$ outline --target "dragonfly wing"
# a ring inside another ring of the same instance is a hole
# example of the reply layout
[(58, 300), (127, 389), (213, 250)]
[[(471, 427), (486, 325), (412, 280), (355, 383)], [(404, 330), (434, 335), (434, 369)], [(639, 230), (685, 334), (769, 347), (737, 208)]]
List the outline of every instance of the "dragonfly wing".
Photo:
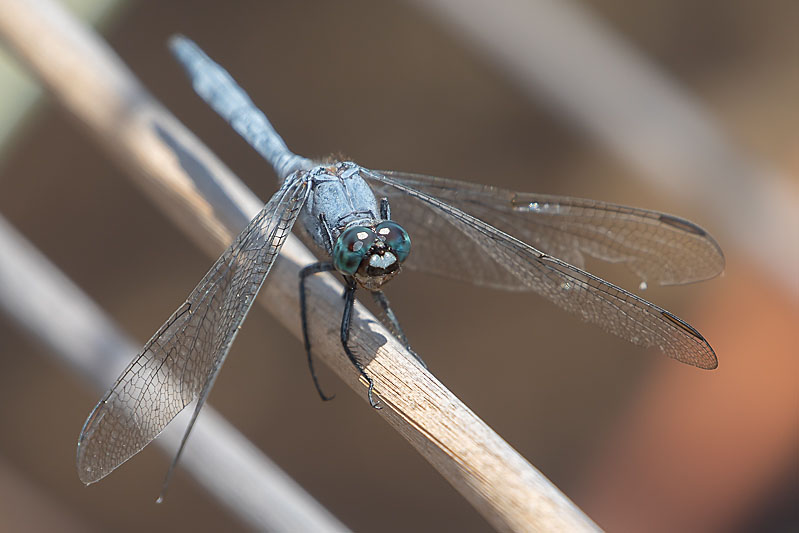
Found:
[(90, 414), (81, 432), (77, 452), (77, 465), (80, 478), (86, 485), (100, 480), (151, 442), (179, 412), (197, 398), (202, 403), (225, 359), (237, 333), (309, 194), (310, 185), (304, 177), (289, 179), (221, 256), (185, 301), (148, 342)]
[[(644, 281), (666, 285), (694, 282), (711, 278), (723, 271), (725, 260), (719, 245), (705, 230), (689, 221), (659, 212), (569, 197), (515, 192), (494, 187), (435, 177), (381, 170), (383, 175), (448, 203), (555, 257), (584, 269), (585, 254), (605, 261), (624, 264)], [(413, 237), (420, 225), (422, 234), (436, 231), (441, 225), (430, 224), (431, 215), (423, 204), (408, 199), (406, 195), (390, 188), (376, 192), (380, 194), (386, 192), (397, 219)], [(423, 254), (417, 268), (447, 275), (454, 265), (441, 263), (449, 259), (460, 259), (457, 254)], [(496, 279), (485, 276), (497, 274), (479, 263), (469, 273), (478, 284), (496, 284)], [(515, 281), (511, 278), (509, 288), (515, 288)]]
[[(659, 348), (667, 355), (682, 362), (710, 370), (718, 365), (715, 353), (701, 334), (688, 324), (666, 310), (553, 256), (548, 255), (452, 205), (390, 176), (368, 171), (367, 178), (393, 188), (423, 205), (439, 219), (447, 222), (448, 237), (434, 245), (440, 248), (443, 241), (446, 254), (460, 246), (461, 240), (482, 264), (493, 262), (495, 271), (503, 271), (503, 280), (515, 278), (517, 284), (542, 295), (557, 305), (606, 330), (635, 344)], [(475, 258), (459, 253), (449, 259), (452, 268), (469, 270)], [(417, 243), (414, 239), (412, 257)]]

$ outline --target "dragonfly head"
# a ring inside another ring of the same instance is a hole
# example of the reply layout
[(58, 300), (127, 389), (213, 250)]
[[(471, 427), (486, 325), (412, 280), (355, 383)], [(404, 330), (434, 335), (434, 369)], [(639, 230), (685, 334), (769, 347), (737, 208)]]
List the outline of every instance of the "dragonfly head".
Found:
[(343, 231), (335, 243), (333, 254), (333, 262), (336, 269), (344, 275), (351, 276), (363, 287), (372, 291), (377, 290), (399, 272), (402, 263), (409, 255), (411, 242), (408, 233), (397, 223), (388, 220), (379, 223), (373, 228), (362, 226), (352, 226)]

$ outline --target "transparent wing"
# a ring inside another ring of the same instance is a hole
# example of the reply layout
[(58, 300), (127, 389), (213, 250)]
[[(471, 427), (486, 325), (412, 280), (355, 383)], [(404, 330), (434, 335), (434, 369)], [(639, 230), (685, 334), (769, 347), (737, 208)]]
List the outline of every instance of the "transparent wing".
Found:
[[(557, 258), (544, 253), (479, 219), (392, 176), (364, 170), (365, 177), (371, 182), (378, 182), (400, 191), (407, 199), (401, 204), (426, 221), (426, 226), (414, 218), (413, 229), (426, 228), (429, 236), (437, 237), (436, 242), (427, 244), (429, 253), (451, 255), (436, 264), (427, 256), (423, 261), (425, 267), (443, 265), (455, 269), (454, 278), (463, 273), (474, 274), (474, 261), (479, 261), (479, 275), (488, 276), (494, 273), (501, 277), (501, 286), (533, 290), (564, 309), (600, 326), (605, 330), (638, 345), (655, 346), (674, 359), (702, 368), (711, 369), (717, 366), (716, 356), (709, 344), (693, 327), (669, 312), (643, 299)], [(411, 233), (413, 241), (411, 259), (416, 253), (417, 244), (424, 244), (424, 239), (418, 239)], [(494, 285), (489, 278), (483, 277), (486, 285)], [(398, 212), (397, 220), (404, 225), (405, 221)], [(412, 201), (418, 205), (408, 207)]]
[(176, 415), (198, 397), (197, 411), (201, 407), (241, 325), (310, 192), (308, 181), (300, 177), (288, 180), (221, 256), (185, 301), (147, 343), (88, 417), (79, 438), (77, 454), (77, 465), (80, 478), (86, 484), (98, 481), (139, 451), (157, 436)]
[[(693, 282), (711, 278), (723, 271), (725, 261), (722, 251), (714, 239), (700, 227), (686, 220), (658, 212), (575, 198), (516, 192), (488, 186), (441, 178), (389, 171), (380, 173), (411, 188), (442, 200), (553, 256), (584, 269), (584, 254), (609, 262), (624, 264), (644, 281), (665, 285)], [(408, 262), (409, 267), (494, 287), (521, 290), (529, 289), (516, 276), (508, 275), (506, 267), (497, 268), (494, 258), (474, 259), (471, 248), (462, 249), (459, 242), (447, 238), (448, 224), (436, 223), (442, 215), (391, 187), (380, 187), (375, 193), (387, 195), (396, 218), (413, 238), (413, 252)]]

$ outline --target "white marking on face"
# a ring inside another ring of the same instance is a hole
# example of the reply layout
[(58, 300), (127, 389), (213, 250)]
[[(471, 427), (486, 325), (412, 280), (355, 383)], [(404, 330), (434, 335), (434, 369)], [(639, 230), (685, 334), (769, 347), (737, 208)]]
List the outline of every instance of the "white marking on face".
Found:
[(381, 256), (377, 254), (372, 255), (369, 260), (369, 265), (376, 268), (380, 268), (385, 269), (396, 262), (397, 258), (391, 253), (386, 253)]

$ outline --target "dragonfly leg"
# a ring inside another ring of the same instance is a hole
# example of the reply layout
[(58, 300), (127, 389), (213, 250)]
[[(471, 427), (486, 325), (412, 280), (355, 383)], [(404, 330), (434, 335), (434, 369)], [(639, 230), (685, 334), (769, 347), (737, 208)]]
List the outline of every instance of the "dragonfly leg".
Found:
[(345, 292), (345, 303), (341, 326), (341, 341), (346, 354), (368, 384), (368, 398), (371, 406), (377, 409), (382, 409), (375, 402), (373, 397), (374, 382), (367, 374), (363, 366), (349, 347), (348, 344), (349, 338), (351, 317), (355, 299), (355, 291), (357, 287), (355, 280), (349, 276), (345, 278), (347, 285)]
[(300, 272), (299, 277), (299, 281), (301, 320), (304, 343), (309, 369), (316, 389), (323, 401), (333, 400), (334, 396), (328, 396), (322, 391), (315, 371), (308, 332), (306, 293), (305, 282), (308, 277), (315, 274), (335, 270), (333, 264), (328, 262), (319, 262), (304, 267)]
[(318, 218), (321, 226), (325, 231), (325, 235), (327, 236), (328, 252), (331, 256), (335, 245), (331, 230), (329, 225), (328, 225), (326, 217), (324, 213), (321, 213)]
[(372, 296), (380, 307), (381, 311), (381, 321), (415, 358), (426, 370), (428, 366), (417, 353), (411, 348), (395, 314), (391, 308), (389, 301), (383, 291), (372, 291)]

